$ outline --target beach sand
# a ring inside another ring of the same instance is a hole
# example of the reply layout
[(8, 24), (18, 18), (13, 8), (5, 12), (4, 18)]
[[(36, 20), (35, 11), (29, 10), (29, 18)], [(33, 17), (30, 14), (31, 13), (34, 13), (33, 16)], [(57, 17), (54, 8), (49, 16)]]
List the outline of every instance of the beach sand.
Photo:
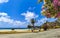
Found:
[(0, 30), (0, 34), (10, 34), (21, 33), (30, 33), (32, 31), (27, 29), (24, 30), (20, 29), (10, 30), (4, 29), (6, 30)]
[(60, 38), (60, 29), (51, 29), (53, 30), (44, 31), (44, 32), (32, 33), (22, 33), (10, 34), (0, 34), (0, 38)]

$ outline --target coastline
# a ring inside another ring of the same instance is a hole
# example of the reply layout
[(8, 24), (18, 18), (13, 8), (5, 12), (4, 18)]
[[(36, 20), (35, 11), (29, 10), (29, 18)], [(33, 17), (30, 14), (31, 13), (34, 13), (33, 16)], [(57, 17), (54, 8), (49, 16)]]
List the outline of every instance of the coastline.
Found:
[(27, 29), (22, 29), (24, 30), (20, 29), (10, 30), (12, 29), (8, 30), (10, 29), (2, 29), (4, 30), (0, 30), (0, 34), (9, 34), (20, 33), (30, 33), (31, 31)]

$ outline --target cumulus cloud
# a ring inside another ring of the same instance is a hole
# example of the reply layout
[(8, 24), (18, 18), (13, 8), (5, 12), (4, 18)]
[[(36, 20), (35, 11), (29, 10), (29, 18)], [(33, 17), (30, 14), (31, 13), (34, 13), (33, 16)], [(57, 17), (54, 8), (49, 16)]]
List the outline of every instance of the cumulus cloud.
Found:
[[(2, 22), (4, 22), (9, 24), (13, 26), (20, 26), (20, 25), (23, 25), (25, 22), (23, 22), (16, 20), (10, 18), (10, 16), (9, 17), (7, 13), (4, 13), (4, 12), (0, 12), (0, 23)], [(1, 24), (0, 24), (1, 25)]]
[(20, 14), (24, 16), (25, 16), (25, 20), (29, 21), (29, 20), (33, 18), (37, 18), (39, 16), (37, 15), (33, 12), (26, 11), (28, 12)]
[(0, 3), (6, 3), (10, 0), (0, 0)]

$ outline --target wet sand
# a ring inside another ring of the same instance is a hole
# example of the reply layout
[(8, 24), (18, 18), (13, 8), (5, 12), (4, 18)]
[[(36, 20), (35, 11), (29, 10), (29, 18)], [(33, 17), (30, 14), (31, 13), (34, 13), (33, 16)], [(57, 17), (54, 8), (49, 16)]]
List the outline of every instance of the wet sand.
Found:
[(0, 34), (0, 38), (60, 38), (60, 29), (51, 29), (53, 30), (43, 31), (45, 32), (33, 33), (24, 33), (20, 34), (22, 33), (16, 34)]

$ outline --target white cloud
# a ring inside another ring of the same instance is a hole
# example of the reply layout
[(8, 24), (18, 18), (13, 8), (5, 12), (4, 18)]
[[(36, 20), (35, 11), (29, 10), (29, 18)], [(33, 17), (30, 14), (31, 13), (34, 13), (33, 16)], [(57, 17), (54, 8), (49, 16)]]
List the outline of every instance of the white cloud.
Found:
[(14, 25), (22, 25), (26, 23), (24, 22), (18, 21), (14, 21)]
[[(21, 15), (25, 16), (25, 20), (28, 20), (24, 22), (16, 20), (10, 18), (10, 16), (8, 16), (8, 14), (4, 12), (0, 12), (0, 28), (2, 26), (3, 27), (4, 26), (9, 27), (9, 26), (12, 27), (27, 27), (28, 23), (29, 25), (29, 20), (33, 18), (37, 18), (39, 16), (35, 14), (35, 13), (27, 11), (27, 13), (22, 13)], [(35, 25), (41, 25), (45, 23), (46, 21), (50, 21), (51, 22), (56, 20), (54, 20), (55, 18), (50, 19), (52, 18), (48, 18), (44, 17), (46, 18), (42, 18), (39, 20), (38, 21)], [(7, 26), (7, 25), (8, 25), (8, 26)]]
[(42, 23), (45, 23), (47, 20), (47, 18), (43, 18), (39, 21)]
[(10, 0), (0, 0), (0, 3), (6, 3)]
[(20, 14), (24, 16), (25, 16), (25, 20), (29, 21), (29, 20), (33, 18), (37, 18), (39, 16), (37, 15), (33, 12), (26, 11), (28, 12)]
[(36, 24), (36, 25), (40, 26), (47, 22), (54, 22), (58, 19), (56, 18), (48, 18), (44, 17), (46, 18), (42, 18), (39, 20), (38, 21)]
[(31, 11), (35, 9), (37, 7), (29, 7), (28, 10)]
[(0, 11), (0, 16), (7, 16), (7, 14), (3, 12), (1, 13)]
[(41, 18), (41, 19), (37, 21), (36, 25), (40, 26), (41, 25), (45, 23), (46, 23), (47, 19), (48, 18)]
[[(13, 26), (19, 26), (25, 24), (25, 22), (18, 21), (10, 18), (10, 16), (9, 17), (7, 13), (4, 13), (4, 12), (0, 12), (0, 23), (2, 22), (4, 22), (9, 24)], [(0, 25), (2, 25), (0, 24)], [(7, 24), (6, 25), (7, 25)]]

